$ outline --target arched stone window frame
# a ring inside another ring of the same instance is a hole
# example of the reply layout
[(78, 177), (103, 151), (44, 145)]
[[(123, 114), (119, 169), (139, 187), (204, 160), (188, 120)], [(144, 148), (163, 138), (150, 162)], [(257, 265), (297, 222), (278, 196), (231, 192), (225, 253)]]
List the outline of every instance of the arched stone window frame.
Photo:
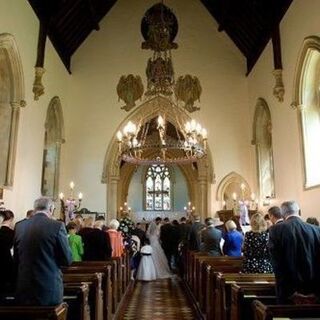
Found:
[[(292, 108), (298, 111), (298, 115), (300, 131), (301, 151), (303, 158), (303, 164), (304, 190), (307, 190), (320, 187), (320, 180), (312, 184), (310, 177), (311, 173), (308, 167), (308, 153), (307, 149), (308, 141), (308, 121), (307, 117), (309, 110), (308, 105), (306, 102), (308, 93), (306, 91), (306, 83), (312, 57), (314, 53), (318, 53), (320, 57), (320, 37), (316, 36), (309, 36), (304, 39), (298, 58), (295, 73), (293, 88), (293, 101), (291, 104)], [(319, 118), (320, 116), (320, 108), (319, 110)], [(320, 168), (320, 161), (318, 165)], [(319, 102), (317, 106), (320, 106)], [(318, 85), (319, 88), (320, 83)]]
[(143, 207), (145, 211), (164, 211), (169, 212), (174, 210), (174, 171), (172, 167), (171, 169), (171, 166), (164, 165), (168, 169), (170, 177), (169, 176), (170, 182), (170, 209), (168, 210), (154, 210), (156, 209), (151, 210), (147, 210), (146, 197), (146, 189), (147, 173), (150, 167), (154, 166), (152, 165), (148, 166), (147, 166), (143, 172), (142, 178), (143, 180), (143, 184), (142, 182), (143, 188)]
[(25, 97), (24, 77), (22, 64), (17, 44), (13, 35), (6, 33), (2, 33), (0, 36), (0, 49), (5, 51), (6, 59), (9, 65), (10, 88), (9, 97), (10, 100), (6, 102), (11, 108), (10, 128), (8, 146), (8, 152), (6, 166), (6, 175), (4, 181), (0, 181), (0, 187), (10, 189), (13, 187), (14, 177), (14, 172), (16, 153), (18, 131), (20, 112), (20, 108), (26, 106)]
[[(256, 103), (253, 124), (253, 136), (252, 143), (255, 147), (256, 153), (256, 159), (257, 175), (259, 191), (259, 198), (265, 203), (269, 203), (269, 199), (275, 198), (274, 168), (273, 154), (272, 139), (272, 122), (270, 110), (266, 101), (262, 98), (258, 98)], [(268, 158), (270, 170), (270, 180), (271, 188), (270, 192), (264, 192), (265, 188), (263, 178), (262, 167), (263, 169), (263, 162), (267, 159), (262, 159), (261, 152), (261, 146), (262, 142), (260, 140), (261, 138), (258, 130), (261, 130), (261, 119), (266, 115), (266, 125), (268, 129), (268, 137), (264, 137), (269, 140)]]
[[(54, 96), (51, 100), (48, 107), (45, 125), (45, 130), (44, 149), (42, 174), (41, 189), (41, 194), (44, 196), (50, 196), (57, 200), (59, 189), (60, 163), (61, 145), (65, 143), (64, 122), (63, 114), (62, 109), (61, 102), (58, 96)], [(53, 179), (50, 183), (52, 184), (52, 193), (48, 194), (45, 190), (44, 186), (45, 182), (45, 157), (47, 145), (46, 144), (46, 136), (49, 128), (53, 128), (51, 127), (55, 128), (53, 133), (54, 137), (55, 149), (55, 166)]]

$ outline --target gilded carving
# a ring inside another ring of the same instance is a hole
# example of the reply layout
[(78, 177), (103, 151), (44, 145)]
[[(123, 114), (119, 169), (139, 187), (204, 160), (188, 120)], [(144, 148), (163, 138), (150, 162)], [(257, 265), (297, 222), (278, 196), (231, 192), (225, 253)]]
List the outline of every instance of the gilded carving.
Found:
[(279, 102), (283, 102), (284, 101), (284, 97), (285, 91), (284, 85), (282, 77), (282, 69), (276, 69), (272, 71), (276, 81), (274, 88), (273, 89), (273, 95), (277, 98)]
[(119, 99), (123, 100), (126, 104), (120, 108), (126, 111), (130, 111), (135, 105), (135, 101), (136, 101), (142, 97), (144, 90), (143, 84), (140, 76), (136, 75), (135, 77), (132, 73), (126, 76), (125, 75), (121, 76), (117, 86), (117, 92)]
[(184, 76), (181, 76), (177, 79), (175, 87), (175, 94), (177, 98), (177, 99), (182, 101), (185, 103), (184, 108), (191, 113), (192, 112), (199, 110), (200, 108), (194, 105), (194, 104), (196, 100), (200, 101), (200, 97), (202, 90), (199, 79), (195, 76), (192, 76), (188, 74)]
[(42, 83), (42, 77), (45, 72), (45, 69), (41, 67), (35, 67), (35, 77), (33, 85), (34, 100), (39, 100), (39, 97), (44, 94), (44, 89), (45, 89)]

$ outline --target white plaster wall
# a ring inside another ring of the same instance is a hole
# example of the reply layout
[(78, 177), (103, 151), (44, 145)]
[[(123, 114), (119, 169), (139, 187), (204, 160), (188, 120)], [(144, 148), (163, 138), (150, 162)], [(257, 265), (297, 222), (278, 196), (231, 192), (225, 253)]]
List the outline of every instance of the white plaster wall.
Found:
[[(145, 69), (147, 60), (151, 52), (141, 50), (142, 37), (140, 33), (140, 23), (145, 11), (155, 3), (153, 0), (119, 0), (100, 24), (100, 31), (91, 34), (73, 57), (72, 69), (73, 73), (69, 93), (70, 103), (65, 111), (68, 141), (64, 151), (62, 183), (66, 186), (72, 178), (84, 193), (84, 206), (94, 211), (103, 211), (106, 207), (106, 186), (101, 183), (104, 157), (112, 135), (116, 132), (121, 121), (128, 115), (120, 107), (124, 104), (117, 102), (116, 86), (121, 75), (131, 73), (141, 75), (145, 84)], [(211, 149), (217, 183), (229, 172), (236, 171), (251, 183), (254, 176), (252, 171), (253, 155), (250, 140), (251, 120), (248, 116), (247, 83), (245, 76), (245, 62), (240, 53), (224, 33), (218, 33), (216, 24), (210, 15), (198, 0), (168, 0), (165, 4), (174, 10), (179, 21), (179, 33), (176, 40), (180, 48), (172, 52), (176, 76), (189, 73), (198, 76), (202, 84), (201, 111), (192, 115), (208, 129), (208, 142)], [(212, 188), (212, 209), (219, 208), (219, 204), (215, 204), (216, 183)]]
[(4, 199), (6, 207), (12, 209), (16, 216), (16, 220), (24, 218), (26, 211), (33, 207), (33, 201), (40, 195), (42, 164), (44, 137), (44, 126), (47, 108), (52, 97), (58, 95), (60, 98), (64, 109), (67, 105), (67, 87), (68, 75), (49, 41), (47, 43), (45, 65), (46, 72), (44, 76), (45, 95), (40, 97), (40, 100), (36, 102), (33, 99), (32, 86), (34, 78), (34, 67), (36, 59), (36, 55), (38, 34), (38, 21), (30, 6), (27, 1), (17, 0), (0, 0), (0, 33), (9, 33), (14, 36), (19, 49), (23, 67), (25, 86), (25, 99), (28, 105), (21, 110), (18, 137), (14, 179), (14, 185), (12, 189), (4, 191)]
[(304, 38), (311, 35), (315, 35), (320, 36), (320, 22), (318, 14), (320, 7), (320, 2), (316, 1), (294, 0), (283, 20), (280, 27), (282, 51), (282, 57), (284, 72), (285, 98), (283, 103), (279, 103), (272, 94), (272, 89), (275, 83), (272, 75), (273, 65), (272, 47), (270, 42), (248, 78), (249, 94), (250, 118), (253, 119), (254, 109), (258, 97), (264, 97), (270, 108), (273, 124), (273, 145), (274, 157), (276, 198), (272, 204), (280, 204), (282, 201), (295, 199), (300, 203), (303, 216), (320, 216), (318, 205), (320, 194), (320, 188), (305, 191), (303, 188), (303, 165), (302, 150), (300, 140), (300, 132), (298, 118), (298, 111), (290, 109), (290, 105), (293, 100), (293, 85), (295, 69), (299, 54)]

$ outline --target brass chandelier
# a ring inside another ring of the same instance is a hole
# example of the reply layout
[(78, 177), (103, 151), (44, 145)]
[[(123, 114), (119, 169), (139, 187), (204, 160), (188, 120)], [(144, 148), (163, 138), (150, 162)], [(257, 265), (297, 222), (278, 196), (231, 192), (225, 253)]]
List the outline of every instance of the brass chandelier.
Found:
[[(145, 93), (141, 77), (130, 74), (121, 77), (117, 86), (118, 97), (127, 104), (121, 108), (129, 112), (135, 105), (135, 101), (141, 98), (144, 92), (145, 97), (149, 99), (158, 96), (170, 98), (175, 94), (176, 100), (184, 102), (184, 109), (189, 112), (198, 111), (199, 107), (195, 106), (195, 101), (200, 99), (202, 89), (198, 78), (189, 74), (182, 76), (175, 80), (171, 51), (179, 47), (174, 41), (178, 31), (178, 21), (174, 14), (162, 1), (149, 9), (142, 18), (141, 31), (145, 40), (142, 44), (142, 49), (151, 50), (152, 54), (148, 61), (146, 70), (147, 86)], [(207, 130), (194, 120), (189, 121), (181, 125), (179, 120), (176, 125), (166, 121), (164, 114), (160, 114), (158, 117), (142, 124), (129, 121), (117, 134), (119, 149), (119, 156), (123, 161), (136, 164), (192, 163), (205, 156), (207, 147)]]
[[(146, 164), (144, 165), (171, 163), (183, 164), (195, 162), (206, 155), (207, 143), (207, 133), (206, 129), (201, 127), (201, 125), (194, 120), (186, 122), (184, 128), (175, 129), (175, 136), (166, 134), (167, 125), (163, 116), (159, 115), (157, 119), (156, 131), (152, 127), (152, 123), (148, 122), (143, 125), (137, 125), (130, 121), (126, 125), (122, 131), (118, 131), (117, 136), (119, 149), (119, 153), (121, 160), (134, 164)], [(169, 122), (171, 128), (174, 126)]]

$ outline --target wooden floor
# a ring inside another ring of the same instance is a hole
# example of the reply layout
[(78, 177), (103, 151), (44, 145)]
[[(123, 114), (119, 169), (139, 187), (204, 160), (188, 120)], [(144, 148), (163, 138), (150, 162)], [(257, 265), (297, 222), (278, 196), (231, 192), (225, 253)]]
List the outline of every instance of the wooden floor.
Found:
[(146, 319), (151, 320), (172, 320), (177, 319), (181, 320), (186, 319), (199, 319), (193, 309), (192, 306), (187, 297), (181, 281), (178, 277), (170, 279), (166, 279), (148, 282), (137, 281), (133, 293), (130, 298), (122, 316), (119, 318), (125, 320), (142, 320)]

